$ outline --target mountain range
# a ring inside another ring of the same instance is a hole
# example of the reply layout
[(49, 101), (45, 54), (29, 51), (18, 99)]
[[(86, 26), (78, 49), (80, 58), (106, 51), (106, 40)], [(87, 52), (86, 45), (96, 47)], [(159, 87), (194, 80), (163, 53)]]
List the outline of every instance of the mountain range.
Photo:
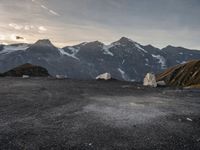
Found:
[(33, 44), (28, 44), (24, 43), (8, 45), (0, 45), (0, 72), (2, 73), (7, 71), (20, 65), (27, 63), (40, 66), (46, 68), (51, 75), (63, 75), (69, 78), (78, 79), (94, 79), (100, 74), (107, 72), (111, 73), (112, 77), (116, 79), (130, 81), (142, 81), (144, 77), (147, 72), (151, 72), (158, 73), (163, 71), (166, 69), (175, 65), (182, 64), (190, 60), (200, 59), (200, 51), (187, 49), (182, 47), (178, 47), (168, 46), (162, 49), (157, 48), (151, 45), (142, 45), (125, 37), (123, 37), (117, 41), (110, 44), (111, 45), (106, 45), (101, 42), (97, 41), (91, 42), (87, 42), (72, 46), (68, 46), (61, 48), (54, 46), (49, 39), (40, 40)]

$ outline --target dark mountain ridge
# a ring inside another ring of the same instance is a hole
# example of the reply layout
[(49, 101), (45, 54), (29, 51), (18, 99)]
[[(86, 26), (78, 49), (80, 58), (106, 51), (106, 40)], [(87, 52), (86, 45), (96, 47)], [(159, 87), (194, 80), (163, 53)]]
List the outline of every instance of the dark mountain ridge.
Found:
[(27, 75), (31, 77), (48, 77), (49, 75), (48, 71), (44, 68), (39, 66), (37, 66), (30, 64), (27, 63), (12, 69), (0, 75), (3, 77), (22, 77), (23, 75)]

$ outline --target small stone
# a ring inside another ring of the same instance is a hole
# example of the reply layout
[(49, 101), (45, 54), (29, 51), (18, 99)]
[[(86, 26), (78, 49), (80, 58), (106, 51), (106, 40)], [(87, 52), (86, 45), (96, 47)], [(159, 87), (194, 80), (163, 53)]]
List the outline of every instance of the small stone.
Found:
[(87, 144), (90, 146), (92, 146), (92, 143)]
[(185, 119), (188, 121), (191, 121), (192, 123), (193, 120), (189, 118)]

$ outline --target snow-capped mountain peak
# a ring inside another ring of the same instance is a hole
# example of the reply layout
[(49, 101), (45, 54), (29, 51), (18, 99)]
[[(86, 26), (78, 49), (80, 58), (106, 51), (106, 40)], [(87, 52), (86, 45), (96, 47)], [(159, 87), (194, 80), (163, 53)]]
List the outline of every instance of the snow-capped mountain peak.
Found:
[(121, 37), (118, 41), (120, 43), (126, 43), (128, 42), (133, 43), (137, 43), (129, 38), (125, 37)]
[(80, 59), (75, 56), (78, 52), (79, 50), (80, 49), (76, 49), (72, 47), (68, 47), (69, 51), (70, 49), (72, 53), (69, 53), (65, 51), (65, 50), (60, 48), (58, 49), (62, 55), (66, 55), (75, 59), (79, 60)]
[(140, 51), (141, 51), (145, 53), (149, 53), (137, 43), (135, 43), (135, 47)]
[(137, 50), (141, 53), (144, 54), (142, 53), (147, 53), (149, 52), (138, 43), (128, 38), (124, 37), (121, 37), (123, 38), (119, 38), (121, 39), (117, 41), (112, 43), (112, 44), (109, 45), (110, 48), (115, 47), (122, 47), (123, 49), (127, 49), (127, 47), (130, 52), (130, 48), (133, 50)]

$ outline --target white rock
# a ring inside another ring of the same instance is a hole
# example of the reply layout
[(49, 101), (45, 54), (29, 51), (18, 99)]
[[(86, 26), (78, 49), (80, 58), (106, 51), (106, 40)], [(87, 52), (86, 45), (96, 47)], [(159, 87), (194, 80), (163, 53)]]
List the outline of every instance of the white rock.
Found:
[(159, 86), (166, 86), (166, 85), (165, 81), (158, 81), (157, 84)]
[(98, 80), (100, 79), (101, 80), (110, 80), (112, 78), (110, 73), (103, 73), (105, 74), (101, 74), (95, 78)]
[(187, 121), (191, 121), (192, 123), (193, 120), (189, 118), (186, 118)]
[(147, 73), (147, 75), (145, 76), (143, 84), (144, 86), (157, 87), (157, 84), (155, 75), (152, 73)]
[(62, 75), (56, 75), (56, 78), (59, 79), (63, 79), (68, 78), (66, 76)]
[(23, 74), (22, 78), (26, 79), (31, 77), (28, 75), (24, 75)]

